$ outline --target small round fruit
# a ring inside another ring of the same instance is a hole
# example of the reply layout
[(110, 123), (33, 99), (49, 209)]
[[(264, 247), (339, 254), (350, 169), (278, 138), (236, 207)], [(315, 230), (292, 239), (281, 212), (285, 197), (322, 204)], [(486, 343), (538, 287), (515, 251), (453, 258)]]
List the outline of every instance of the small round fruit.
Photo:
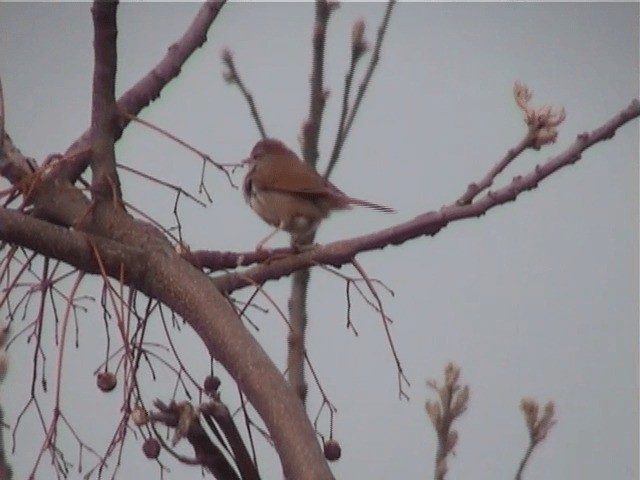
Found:
[(325, 442), (324, 447), (324, 454), (326, 459), (330, 461), (334, 461), (338, 460), (341, 456), (341, 448), (339, 442), (333, 439), (330, 439)]
[(160, 445), (157, 439), (153, 438), (149, 438), (144, 441), (143, 446), (143, 452), (146, 457), (150, 459), (157, 459), (159, 455), (160, 451)]
[(117, 378), (115, 374), (111, 372), (102, 372), (97, 375), (97, 385), (100, 390), (104, 392), (109, 392), (113, 390), (117, 384)]
[(221, 383), (220, 379), (216, 376), (209, 375), (205, 378), (204, 383), (204, 390), (206, 394), (210, 395), (216, 392), (217, 392), (218, 389)]

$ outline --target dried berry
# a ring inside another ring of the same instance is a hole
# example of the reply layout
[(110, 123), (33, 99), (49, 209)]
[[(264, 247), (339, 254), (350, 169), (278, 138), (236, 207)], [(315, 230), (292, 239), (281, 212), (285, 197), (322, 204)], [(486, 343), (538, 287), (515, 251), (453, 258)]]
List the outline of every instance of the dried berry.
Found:
[(160, 445), (158, 441), (154, 438), (149, 438), (144, 441), (143, 446), (143, 452), (146, 457), (150, 459), (154, 459), (158, 458), (160, 451)]
[(205, 393), (210, 394), (216, 393), (221, 383), (220, 379), (216, 376), (209, 375), (205, 378), (204, 383), (204, 389)]
[(341, 456), (341, 448), (339, 442), (333, 439), (330, 439), (325, 442), (324, 447), (324, 454), (326, 459), (330, 461), (334, 461), (338, 460)]
[(100, 390), (104, 392), (109, 392), (113, 390), (117, 384), (117, 378), (115, 374), (111, 372), (102, 372), (97, 375), (97, 385)]

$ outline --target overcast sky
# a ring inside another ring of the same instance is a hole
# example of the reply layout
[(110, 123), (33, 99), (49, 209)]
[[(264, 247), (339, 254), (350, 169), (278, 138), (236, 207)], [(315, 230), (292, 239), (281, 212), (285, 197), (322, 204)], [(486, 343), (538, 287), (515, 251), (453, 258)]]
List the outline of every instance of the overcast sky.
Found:
[[(312, 274), (308, 351), (326, 392), (338, 410), (333, 430), (343, 449), (342, 459), (332, 467), (337, 478), (431, 478), (437, 440), (424, 411), (427, 378), (441, 378), (444, 365), (452, 359), (462, 367), (462, 381), (471, 387), (470, 409), (458, 423), (459, 443), (450, 465), (450, 478), (512, 478), (529, 439), (518, 404), (523, 396), (555, 401), (558, 421), (546, 442), (533, 454), (526, 479), (638, 479), (638, 124), (637, 120), (532, 191), (480, 218), (452, 224), (437, 235), (357, 257), (371, 276), (382, 279), (396, 294), (383, 296), (400, 360), (411, 382), (410, 401), (398, 401), (395, 368), (378, 315), (356, 299), (351, 311), (360, 335), (346, 331), (345, 281), (317, 268)], [(499, 179), (500, 186), (569, 146), (578, 133), (598, 127), (638, 97), (638, 4), (398, 4), (393, 14), (379, 65), (332, 180), (348, 194), (397, 208), (396, 217), (360, 209), (334, 215), (321, 227), (317, 240), (322, 243), (368, 233), (452, 202), (522, 138), (526, 128), (512, 98), (513, 81), (522, 80), (534, 90), (533, 103), (564, 106), (567, 116), (556, 145), (523, 155)], [(298, 150), (297, 136), (307, 112), (313, 6), (309, 4), (226, 5), (204, 45), (184, 67), (182, 74), (142, 116), (221, 161), (230, 162), (245, 158), (259, 136), (238, 89), (224, 83), (219, 53), (227, 45), (260, 110), (268, 132)], [(63, 151), (89, 125), (92, 66), (92, 28), (89, 4), (5, 4), (0, 5), (0, 63), (8, 132), (25, 154), (41, 160), (49, 154)], [(104, 359), (104, 326), (98, 305), (80, 319), (80, 349), (75, 351), (70, 337), (61, 406), (81, 437), (102, 453), (117, 425), (120, 394), (97, 394), (92, 374)], [(147, 72), (189, 25), (198, 4), (122, 4), (119, 10), (119, 95)], [(209, 170), (207, 180), (214, 201), (206, 209), (185, 201), (179, 205), (184, 237), (193, 248), (242, 251), (252, 248), (269, 230), (217, 171)], [(364, 17), (370, 43), (385, 9), (383, 4), (344, 4), (332, 17), (328, 31), (325, 84), (331, 89), (321, 136), (321, 166), (325, 165), (335, 135), (353, 21)], [(142, 127), (132, 124), (117, 147), (118, 162), (169, 180), (196, 194), (201, 164), (194, 154)], [(28, 399), (33, 346), (23, 336), (12, 348), (10, 373), (0, 393), (11, 426)], [(167, 225), (172, 225), (173, 193), (123, 172), (124, 198)], [(16, 479), (27, 477), (44, 435), (32, 408), (17, 431), (16, 453), (11, 459)], [(267, 314), (252, 316), (261, 329), (256, 336), (282, 368), (286, 357), (286, 331), (272, 307)], [(185, 327), (176, 339), (196, 379), (204, 377), (209, 360), (195, 335)], [(140, 444), (130, 436), (119, 478), (131, 478), (135, 471), (155, 476), (158, 466), (141, 458)], [(259, 446), (263, 478), (280, 478), (275, 453), (263, 445)], [(174, 383), (146, 381), (146, 399), (170, 399)], [(47, 381), (54, 386), (56, 352), (48, 318)], [(285, 308), (290, 281), (282, 279), (265, 288)], [(179, 467), (165, 454), (162, 458), (173, 469), (170, 478), (201, 478), (198, 469)], [(77, 466), (77, 445), (62, 431), (59, 444)], [(232, 407), (238, 403), (235, 387), (225, 379), (221, 393)], [(309, 409), (313, 415), (319, 406), (318, 389), (311, 383)], [(50, 418), (49, 396), (39, 393), (46, 418)], [(51, 478), (48, 457), (38, 478)], [(328, 435), (328, 418), (322, 415), (318, 430)], [(278, 235), (269, 245), (286, 245), (286, 236)], [(92, 459), (85, 454), (85, 473)]]

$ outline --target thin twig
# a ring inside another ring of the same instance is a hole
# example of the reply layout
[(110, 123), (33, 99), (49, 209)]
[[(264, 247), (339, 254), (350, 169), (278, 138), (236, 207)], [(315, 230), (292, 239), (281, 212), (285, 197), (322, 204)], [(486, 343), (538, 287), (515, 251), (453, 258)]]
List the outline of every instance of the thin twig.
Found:
[(530, 442), (530, 443), (523, 457), (520, 462), (519, 467), (515, 476), (515, 480), (521, 480), (526, 465), (536, 445), (534, 442)]
[(362, 81), (359, 86), (356, 98), (340, 135), (340, 146), (337, 141), (330, 162), (325, 173), (325, 178), (329, 177), (339, 157), (342, 146), (348, 135), (363, 99), (377, 65), (379, 61), (381, 48), (393, 8), (397, 0), (389, 0), (382, 22), (378, 29), (376, 41), (368, 68)]
[(389, 327), (389, 320), (384, 311), (382, 302), (372, 282), (369, 278), (366, 272), (359, 262), (354, 257), (351, 262), (358, 272), (359, 272), (376, 301), (377, 305), (379, 309), (386, 335), (396, 366), (398, 381), (398, 392), (399, 398), (409, 400), (408, 395), (404, 392), (403, 383), (410, 387), (410, 383), (404, 372), (393, 341)]
[(553, 108), (547, 105), (537, 108), (532, 107), (530, 103), (534, 93), (525, 85), (520, 82), (515, 82), (513, 90), (515, 102), (524, 114), (524, 120), (527, 127), (527, 131), (523, 139), (503, 157), (500, 161), (496, 163), (478, 183), (471, 183), (464, 194), (456, 201), (456, 205), (465, 205), (471, 203), (476, 196), (490, 187), (497, 176), (516, 158), (528, 148), (539, 150), (542, 146), (556, 141), (559, 131), (558, 127), (562, 124), (566, 117), (565, 108)]
[(483, 191), (487, 189), (492, 185), (495, 178), (516, 158), (527, 149), (531, 147), (532, 135), (528, 132), (522, 140), (514, 147), (508, 150), (504, 157), (491, 168), (491, 170), (478, 182), (469, 184), (466, 191), (456, 202), (457, 205), (465, 205), (471, 203), (473, 199)]
[[(323, 388), (319, 378), (305, 349), (302, 353), (303, 362), (308, 366), (313, 377), (315, 384), (320, 392), (324, 403), (322, 404), (314, 422), (315, 427), (316, 423), (324, 405), (327, 405), (331, 413), (330, 417), (333, 422), (333, 415), (337, 410), (331, 401)], [(259, 291), (275, 309), (279, 316), (289, 329), (291, 331), (292, 327), (284, 312), (271, 296), (262, 288), (262, 286), (254, 283), (253, 285), (256, 287), (256, 291), (252, 297)]]
[[(36, 459), (31, 473), (29, 479), (35, 478), (35, 473), (46, 450), (55, 451), (55, 440), (57, 436), (57, 425), (58, 419), (61, 413), (60, 397), (62, 385), (63, 359), (66, 343), (66, 332), (68, 324), (71, 306), (71, 302), (67, 302), (62, 328), (61, 341), (58, 350), (59, 350), (57, 366), (57, 370), (55, 396), (55, 400), (52, 417), (47, 430), (46, 435)], [(79, 272), (77, 277), (71, 289), (70, 298), (73, 298), (85, 274), (84, 272)]]
[(245, 84), (237, 70), (231, 51), (225, 48), (222, 53), (222, 61), (229, 70), (227, 72), (223, 72), (223, 77), (228, 83), (237, 85), (246, 101), (250, 109), (251, 116), (253, 119), (257, 127), (262, 139), (267, 138), (267, 134), (260, 117), (254, 98), (250, 91), (246, 88)]
[[(356, 44), (357, 39), (353, 38), (356, 35), (352, 35), (351, 55), (351, 59), (348, 71), (345, 75), (345, 83), (341, 110), (337, 132), (329, 162), (323, 176), (328, 179), (339, 157), (345, 139), (344, 132), (344, 128), (349, 110), (349, 99), (354, 77), (355, 70), (359, 60), (363, 58), (363, 54), (366, 48), (363, 37), (359, 39), (361, 43), (360, 46)], [(362, 25), (362, 32), (364, 32), (364, 23), (354, 25), (354, 32), (357, 27), (356, 25)]]
[(188, 143), (165, 130), (157, 126), (134, 115), (124, 112), (120, 114), (123, 117), (136, 122), (149, 128), (163, 135), (199, 156), (203, 161), (213, 166), (224, 173), (232, 187), (237, 189), (237, 187), (234, 183), (227, 168), (237, 167), (237, 164), (228, 164), (216, 162), (207, 154), (199, 150)]
[(152, 182), (157, 183), (173, 190), (177, 193), (177, 198), (181, 195), (185, 196), (199, 205), (206, 208), (206, 204), (182, 188), (176, 185), (169, 182), (164, 181), (151, 175), (145, 173), (132, 167), (118, 163), (117, 167), (146, 179)]

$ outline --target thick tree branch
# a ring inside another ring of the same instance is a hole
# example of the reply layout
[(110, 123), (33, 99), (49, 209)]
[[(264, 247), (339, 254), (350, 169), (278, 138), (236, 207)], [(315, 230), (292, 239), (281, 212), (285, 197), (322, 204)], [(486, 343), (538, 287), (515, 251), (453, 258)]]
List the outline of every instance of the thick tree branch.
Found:
[(129, 232), (132, 238), (141, 238), (145, 248), (124, 246), (116, 242), (54, 225), (14, 211), (0, 208), (0, 239), (35, 250), (44, 255), (56, 258), (89, 272), (97, 272), (93, 246), (98, 251), (107, 274), (119, 280), (122, 265), (126, 267), (125, 282), (151, 297), (160, 300), (189, 323), (203, 341), (212, 356), (222, 364), (236, 381), (265, 423), (274, 441), (287, 477), (299, 479), (328, 479), (333, 478), (323, 457), (312, 427), (300, 402), (269, 357), (247, 330), (229, 303), (209, 279), (182, 259), (170, 246), (152, 236), (144, 238), (143, 222), (126, 222), (124, 214), (115, 225)]
[(100, 253), (106, 270), (117, 278), (117, 272), (122, 264), (127, 265), (127, 282), (139, 283), (144, 276), (144, 265), (140, 260), (140, 256), (144, 253), (144, 249), (126, 246), (114, 241), (90, 234), (72, 230), (11, 210), (0, 208), (0, 239), (5, 242), (27, 248), (37, 252), (44, 256), (57, 259), (88, 273), (99, 274), (100, 269), (93, 252), (92, 243)]
[(122, 200), (122, 193), (116, 169), (114, 142), (117, 134), (117, 112), (115, 100), (115, 82), (117, 63), (117, 30), (116, 23), (117, 1), (95, 1), (92, 10), (94, 25), (94, 69), (92, 95), (91, 141), (92, 193), (95, 200)]

